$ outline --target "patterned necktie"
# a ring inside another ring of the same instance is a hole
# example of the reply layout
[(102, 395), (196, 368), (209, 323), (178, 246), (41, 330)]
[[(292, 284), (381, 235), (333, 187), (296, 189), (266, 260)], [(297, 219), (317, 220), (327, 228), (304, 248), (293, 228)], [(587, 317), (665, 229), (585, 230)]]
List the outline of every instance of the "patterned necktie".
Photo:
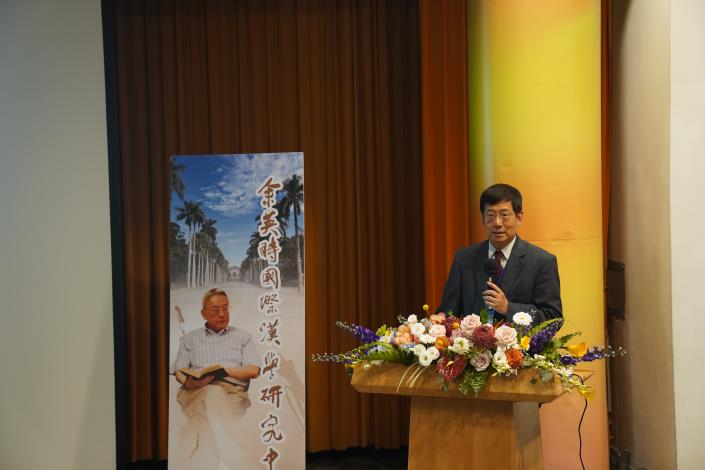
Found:
[(494, 257), (497, 264), (497, 272), (495, 284), (499, 284), (499, 282), (502, 278), (504, 268), (502, 265), (502, 261), (504, 258), (503, 252), (500, 250), (496, 250), (494, 253)]

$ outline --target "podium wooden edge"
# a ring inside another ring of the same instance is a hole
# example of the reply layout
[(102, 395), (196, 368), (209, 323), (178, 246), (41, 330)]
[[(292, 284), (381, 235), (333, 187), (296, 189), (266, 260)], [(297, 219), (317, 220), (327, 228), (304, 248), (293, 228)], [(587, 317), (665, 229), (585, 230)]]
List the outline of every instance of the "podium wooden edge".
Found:
[(539, 380), (537, 371), (530, 369), (521, 369), (516, 376), (498, 376), (490, 377), (481, 392), (476, 395), (471, 392), (467, 395), (462, 394), (455, 383), (449, 383), (447, 390), (443, 390), (439, 375), (433, 366), (420, 369), (418, 365), (408, 365), (397, 363), (383, 363), (378, 365), (366, 364), (356, 365), (350, 384), (359, 392), (366, 393), (426, 397), (447, 398), (461, 398), (473, 400), (548, 403), (554, 400), (566, 392), (558, 381), (543, 383)]

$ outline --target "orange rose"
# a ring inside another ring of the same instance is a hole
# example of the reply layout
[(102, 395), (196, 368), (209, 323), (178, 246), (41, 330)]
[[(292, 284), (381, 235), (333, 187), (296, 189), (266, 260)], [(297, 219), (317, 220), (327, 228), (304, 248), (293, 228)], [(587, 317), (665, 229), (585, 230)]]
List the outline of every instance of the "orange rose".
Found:
[(523, 352), (519, 349), (506, 349), (505, 353), (507, 361), (511, 368), (515, 369), (519, 369), (522, 364), (524, 356)]
[(394, 344), (398, 345), (407, 344), (412, 342), (412, 336), (410, 332), (399, 332), (399, 331), (395, 334), (394, 343)]
[(445, 318), (445, 314), (444, 313), (441, 313), (437, 314), (432, 314), (430, 317), (431, 322), (434, 324), (440, 324), (444, 322)]

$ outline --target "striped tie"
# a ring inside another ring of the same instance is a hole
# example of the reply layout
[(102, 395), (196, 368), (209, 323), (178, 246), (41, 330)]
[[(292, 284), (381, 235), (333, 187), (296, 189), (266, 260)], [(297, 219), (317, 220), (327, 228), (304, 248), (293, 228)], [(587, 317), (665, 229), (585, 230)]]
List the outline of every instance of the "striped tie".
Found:
[(504, 269), (502, 265), (502, 261), (504, 258), (503, 252), (501, 250), (497, 250), (494, 252), (494, 256), (497, 266), (497, 268), (496, 283), (499, 284), (499, 282), (502, 278), (503, 272)]

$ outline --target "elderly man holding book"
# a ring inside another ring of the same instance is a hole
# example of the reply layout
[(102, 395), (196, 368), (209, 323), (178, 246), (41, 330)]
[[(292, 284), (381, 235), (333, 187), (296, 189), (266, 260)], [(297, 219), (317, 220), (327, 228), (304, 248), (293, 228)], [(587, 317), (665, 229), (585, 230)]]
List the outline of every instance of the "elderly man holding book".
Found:
[(176, 358), (170, 370), (181, 386), (177, 393), (177, 400), (183, 411), (195, 425), (199, 435), (212, 432), (218, 448), (222, 447), (217, 441), (224, 437), (217, 430), (224, 429), (229, 430), (251, 405), (247, 391), (250, 380), (259, 376), (260, 372), (258, 354), (251, 335), (245, 331), (230, 325), (230, 308), (228, 296), (224, 291), (215, 288), (207, 291), (203, 297), (201, 314), (205, 322), (204, 326), (183, 336)]

